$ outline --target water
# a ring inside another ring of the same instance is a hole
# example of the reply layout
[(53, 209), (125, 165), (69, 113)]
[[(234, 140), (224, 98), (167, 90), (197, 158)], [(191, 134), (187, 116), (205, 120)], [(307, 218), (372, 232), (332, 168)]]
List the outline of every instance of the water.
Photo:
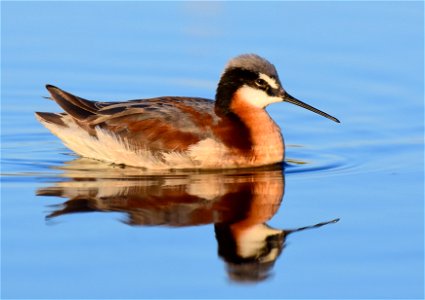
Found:
[[(2, 2), (2, 207), (1, 298), (295, 298), (424, 298), (424, 177), (423, 2), (281, 2), (219, 3), (55, 2)], [(41, 97), (47, 95), (43, 84), (51, 83), (87, 98), (112, 101), (164, 95), (213, 96), (216, 83), (226, 60), (245, 51), (264, 55), (277, 66), (284, 86), (291, 94), (339, 118), (343, 123), (336, 124), (300, 108), (285, 104), (272, 105), (267, 109), (282, 128), (287, 144), (287, 161), (282, 168), (221, 172), (203, 172), (145, 173), (77, 158), (33, 118), (33, 111), (58, 111), (56, 104)], [(340, 222), (291, 233), (292, 229), (336, 219)]]

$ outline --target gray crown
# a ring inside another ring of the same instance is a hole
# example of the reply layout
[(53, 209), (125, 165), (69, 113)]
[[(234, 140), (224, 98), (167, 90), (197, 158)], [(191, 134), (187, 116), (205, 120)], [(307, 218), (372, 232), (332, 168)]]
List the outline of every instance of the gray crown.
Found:
[(236, 57), (230, 60), (226, 66), (225, 71), (232, 68), (238, 68), (245, 69), (251, 71), (263, 73), (277, 78), (278, 76), (276, 69), (273, 64), (261, 57), (255, 54), (244, 54)]

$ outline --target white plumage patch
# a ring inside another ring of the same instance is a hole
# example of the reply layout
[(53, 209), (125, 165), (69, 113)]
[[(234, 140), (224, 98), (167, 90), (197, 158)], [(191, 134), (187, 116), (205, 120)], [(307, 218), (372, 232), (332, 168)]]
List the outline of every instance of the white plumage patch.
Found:
[(239, 87), (238, 93), (243, 100), (251, 105), (252, 105), (259, 108), (264, 108), (268, 105), (274, 103), (283, 101), (281, 97), (273, 97), (268, 95), (265, 91), (258, 89), (245, 85), (240, 88)]
[(261, 73), (259, 76), (259, 78), (260, 78), (267, 82), (271, 87), (275, 89), (278, 88), (278, 85), (275, 79), (272, 78), (265, 74)]

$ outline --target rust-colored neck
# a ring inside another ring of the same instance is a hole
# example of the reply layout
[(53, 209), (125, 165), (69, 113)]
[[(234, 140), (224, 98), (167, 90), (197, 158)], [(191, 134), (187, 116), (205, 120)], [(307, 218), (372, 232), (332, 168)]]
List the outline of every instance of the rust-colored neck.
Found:
[(258, 162), (267, 164), (268, 163), (276, 163), (284, 160), (284, 144), (280, 129), (265, 110), (250, 104), (242, 98), (240, 94), (236, 92), (234, 97), (232, 100), (230, 108), (239, 117), (249, 130), (252, 143), (253, 155), (253, 159)]

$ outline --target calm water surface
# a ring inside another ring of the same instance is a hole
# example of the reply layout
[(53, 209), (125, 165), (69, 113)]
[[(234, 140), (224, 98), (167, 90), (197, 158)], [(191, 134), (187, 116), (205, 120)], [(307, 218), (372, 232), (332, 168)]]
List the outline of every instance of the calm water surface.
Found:
[[(424, 298), (424, 205), (423, 2), (292, 2), (230, 3), (42, 2), (2, 2), (1, 162), (2, 166), (1, 211), (1, 298)], [(254, 52), (266, 57), (276, 65), (284, 85), (291, 94), (339, 118), (343, 123), (337, 124), (290, 104), (274, 104), (267, 109), (281, 127), (288, 147), (286, 163), (280, 166), (255, 170), (157, 173), (114, 166), (77, 157), (35, 120), (33, 111), (59, 111), (54, 102), (43, 99), (45, 83), (54, 84), (88, 99), (111, 101), (166, 95), (213, 97), (215, 86), (226, 61), (236, 54)]]

